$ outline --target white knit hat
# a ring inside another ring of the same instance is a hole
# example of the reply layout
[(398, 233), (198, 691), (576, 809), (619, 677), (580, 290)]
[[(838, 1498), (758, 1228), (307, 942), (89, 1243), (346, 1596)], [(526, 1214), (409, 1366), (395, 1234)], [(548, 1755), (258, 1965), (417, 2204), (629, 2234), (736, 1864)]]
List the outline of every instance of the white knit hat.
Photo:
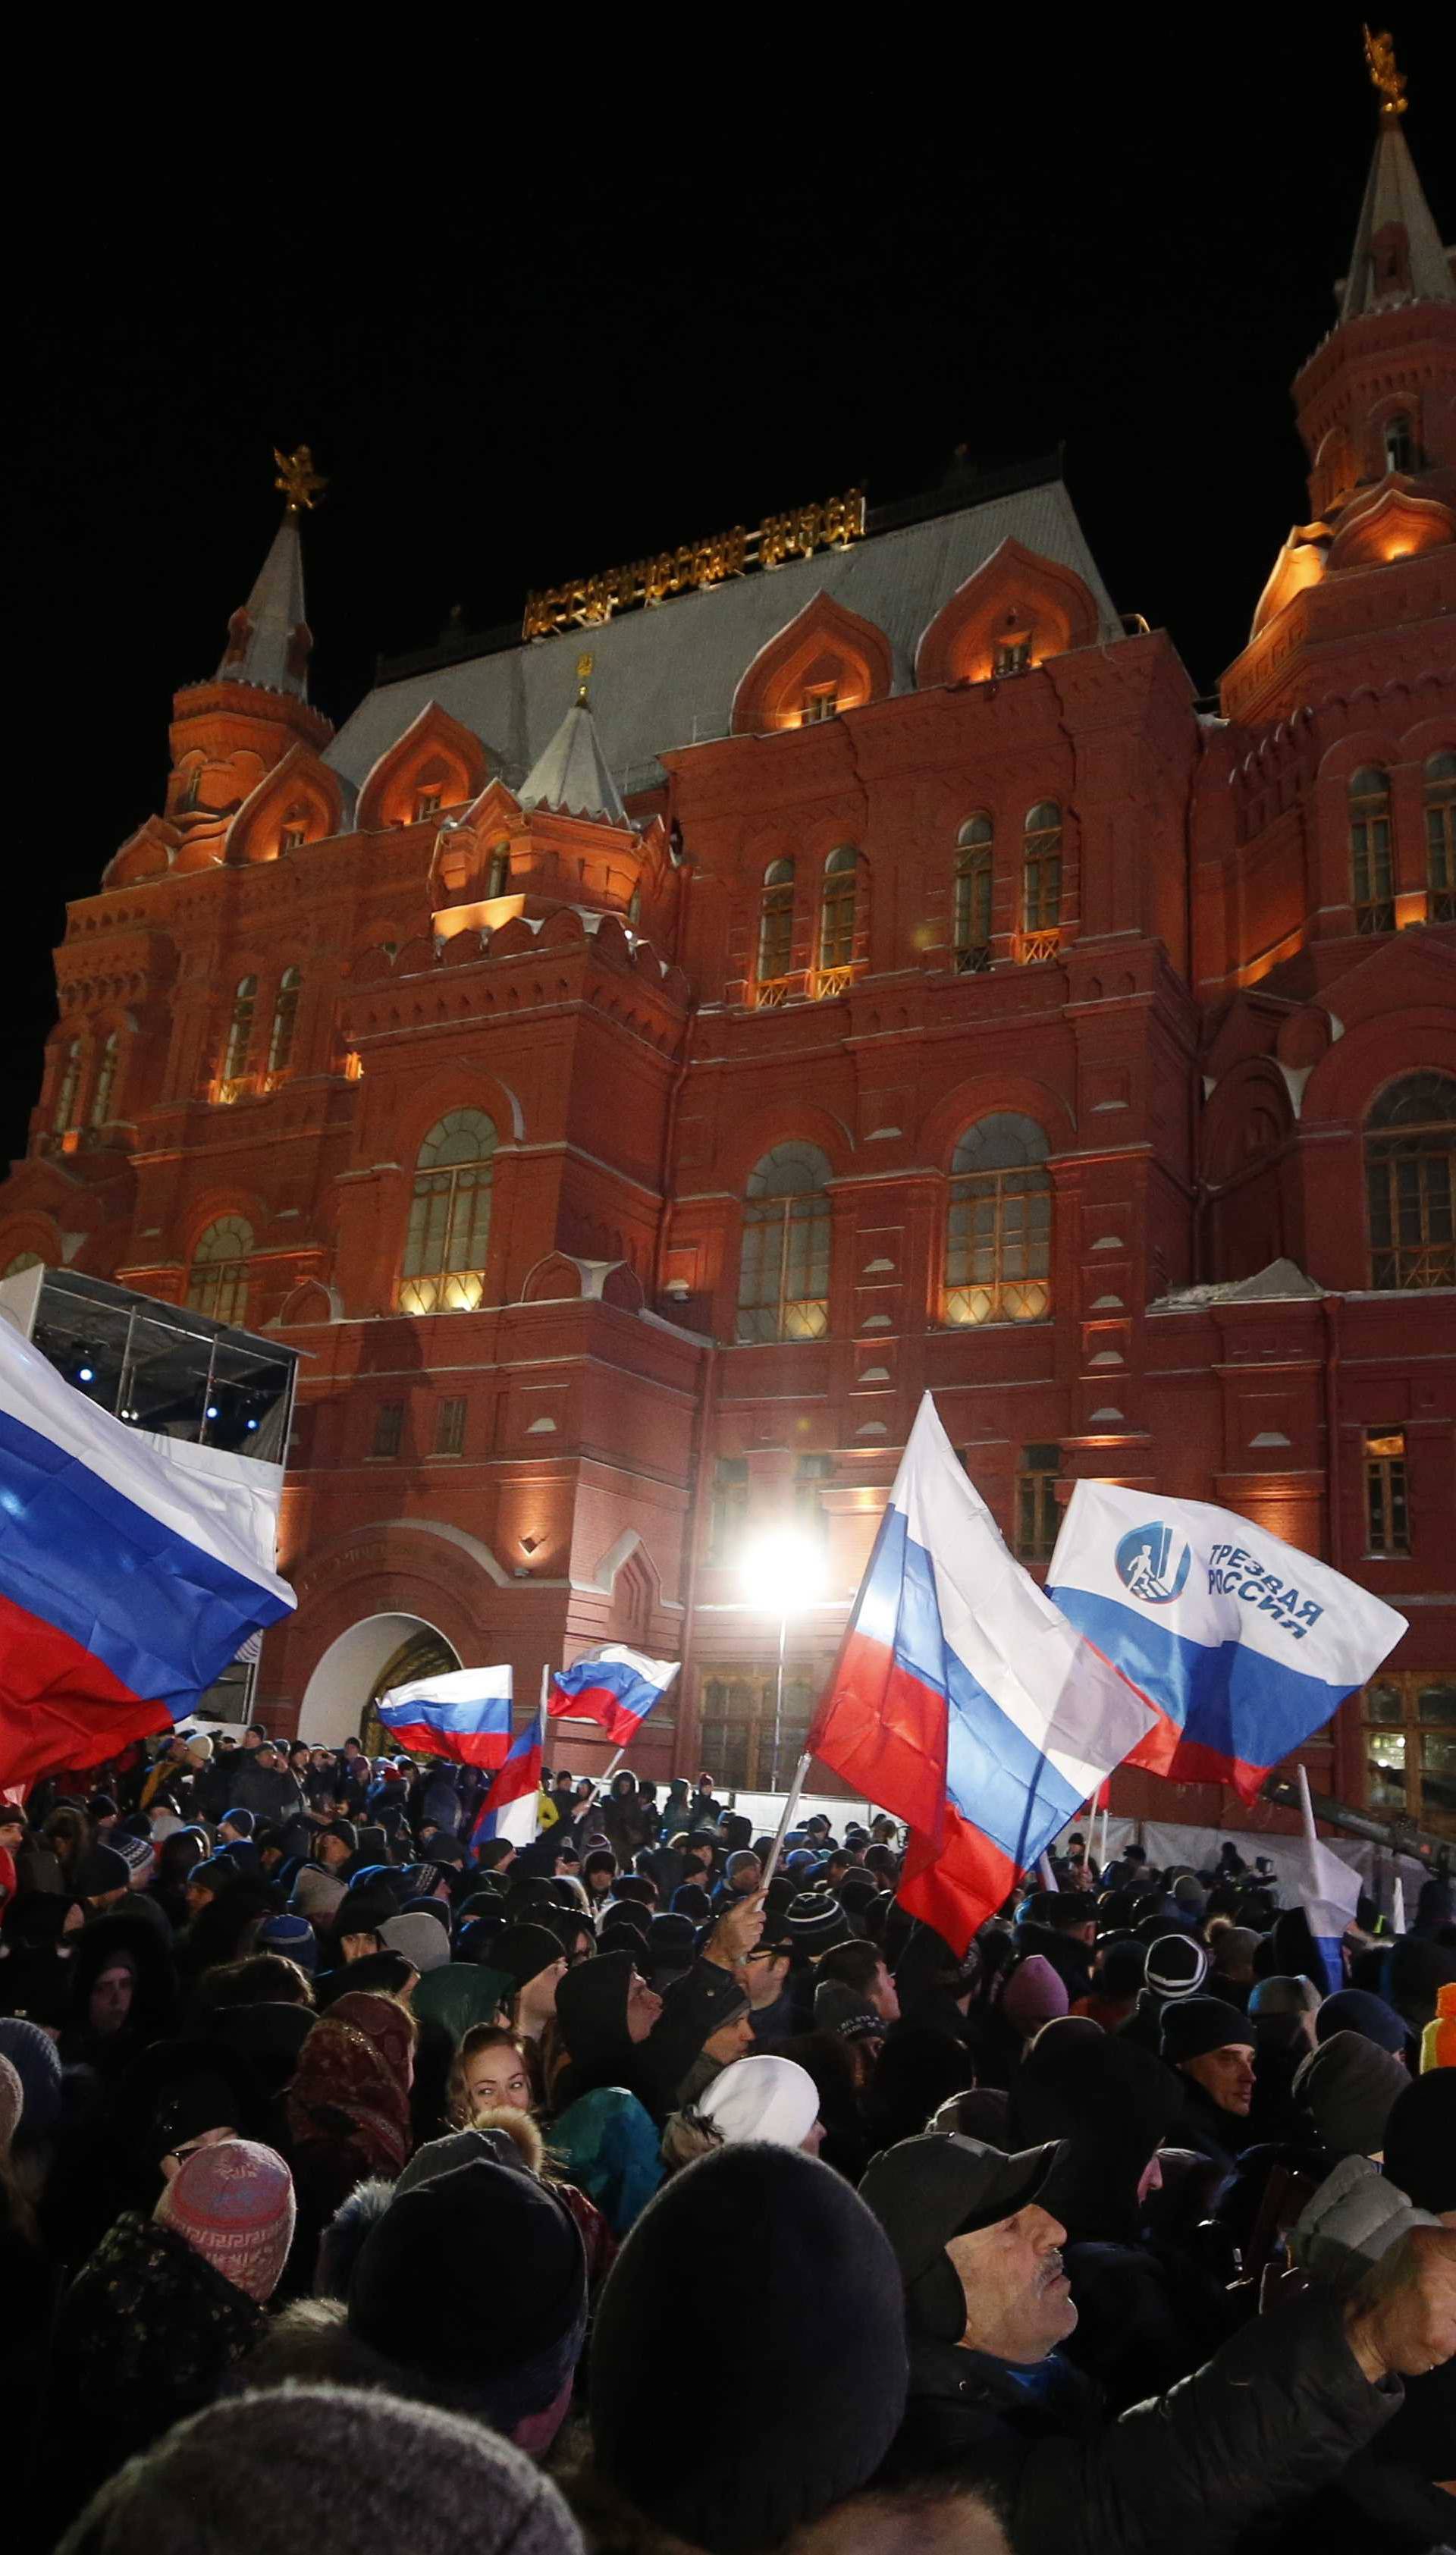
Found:
[(729, 2064), (701, 2095), (697, 2108), (713, 2125), (726, 2143), (758, 2140), (792, 2148), (800, 2147), (818, 2116), (819, 2096), (811, 2076), (795, 2062), (771, 2054), (746, 2056)]

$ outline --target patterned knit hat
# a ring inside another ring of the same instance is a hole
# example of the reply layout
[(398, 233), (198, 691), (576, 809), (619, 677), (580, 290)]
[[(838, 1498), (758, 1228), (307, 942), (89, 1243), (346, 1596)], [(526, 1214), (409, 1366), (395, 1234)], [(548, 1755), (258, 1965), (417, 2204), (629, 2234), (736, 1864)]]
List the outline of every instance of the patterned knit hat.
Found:
[(1208, 1970), (1208, 1955), (1202, 1944), (1191, 1935), (1168, 1934), (1157, 1937), (1149, 1947), (1145, 1974), (1147, 1987), (1164, 1999), (1180, 1999), (1197, 1995), (1204, 1983)]
[(194, 2150), (165, 2188), (153, 2217), (184, 2238), (210, 2265), (261, 2305), (269, 2299), (281, 2278), (293, 2239), (297, 2209), (291, 2172), (283, 2157), (270, 2147), (243, 2139), (228, 2139)]
[(798, 1952), (816, 1956), (840, 1944), (853, 1940), (853, 1929), (839, 1901), (825, 1889), (804, 1890), (792, 1899), (787, 1911), (788, 1927), (794, 1946)]
[(302, 1915), (284, 1911), (266, 1916), (258, 1928), (255, 1947), (260, 1951), (273, 1952), (292, 1959), (310, 1975), (315, 1971), (317, 1960), (317, 1942), (311, 1926)]
[(153, 1846), (145, 1840), (114, 1831), (113, 1840), (115, 1849), (127, 1863), (133, 1887), (142, 1887), (151, 1880), (156, 1868), (156, 1856)]
[(9, 2059), (0, 2055), (0, 2158), (7, 2157), (24, 2109), (24, 2090), (19, 2074)]

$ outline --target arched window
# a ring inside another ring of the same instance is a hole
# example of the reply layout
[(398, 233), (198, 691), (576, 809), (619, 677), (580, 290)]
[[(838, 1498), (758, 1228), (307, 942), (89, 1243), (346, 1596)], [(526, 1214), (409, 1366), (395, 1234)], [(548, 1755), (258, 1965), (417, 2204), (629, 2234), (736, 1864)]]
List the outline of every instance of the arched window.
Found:
[(474, 1308), (483, 1300), (490, 1224), (493, 1160), (498, 1139), (492, 1119), (478, 1110), (461, 1109), (449, 1113), (430, 1130), (420, 1150), (399, 1292), (399, 1309), (416, 1314)]
[(15, 1255), (0, 1272), (0, 1278), (9, 1278), (28, 1270), (42, 1265), (42, 1255), (34, 1251), (26, 1250)]
[(1024, 832), (1024, 928), (1028, 933), (1054, 929), (1060, 920), (1061, 853), (1061, 812), (1056, 802), (1042, 800), (1028, 810)]
[(511, 867), (511, 850), (508, 842), (502, 842), (495, 845), (490, 851), (486, 887), (487, 901), (508, 893)]
[(787, 858), (771, 863), (765, 873), (760, 921), (757, 972), (759, 986), (780, 980), (789, 972), (791, 953), (794, 889), (794, 861)]
[(945, 1265), (944, 1319), (953, 1325), (974, 1325), (998, 1320), (1026, 1322), (1046, 1319), (1050, 1309), (1051, 1183), (1044, 1165), (1048, 1150), (1045, 1135), (1030, 1117), (998, 1112), (981, 1120), (963, 1135), (952, 1157)]
[(1452, 1215), (1456, 1183), (1456, 1077), (1429, 1069), (1403, 1077), (1380, 1094), (1366, 1121), (1365, 1151), (1373, 1286), (1380, 1289), (1445, 1287), (1456, 1283), (1456, 1224)]
[(1352, 896), (1358, 933), (1371, 934), (1392, 930), (1395, 926), (1392, 880), (1390, 793), (1388, 776), (1379, 768), (1365, 767), (1351, 778), (1348, 793)]
[(225, 1324), (239, 1324), (246, 1318), (249, 1263), (254, 1238), (251, 1227), (242, 1217), (228, 1216), (212, 1222), (196, 1243), (189, 1275), (186, 1300), (189, 1307)]
[(990, 965), (990, 956), (994, 827), (990, 816), (982, 812), (970, 818), (961, 828), (957, 840), (954, 910), (954, 944), (957, 969), (963, 972), (979, 972)]
[(53, 1118), (53, 1132), (60, 1134), (68, 1132), (72, 1126), (79, 1085), (82, 1059), (82, 1042), (77, 1038), (68, 1045), (61, 1075)]
[(781, 1144), (759, 1161), (747, 1182), (737, 1315), (737, 1339), (746, 1342), (813, 1339), (827, 1334), (829, 1317), (830, 1206), (824, 1190), (832, 1168), (826, 1156), (813, 1145), (795, 1140)]
[(245, 1071), (250, 1045), (258, 980), (250, 974), (241, 980), (236, 987), (232, 1014), (224, 1045), (221, 1078), (226, 1085), (234, 1082)]
[(1424, 770), (1424, 804), (1427, 856), (1428, 919), (1434, 921), (1456, 921), (1456, 752), (1446, 750), (1429, 757)]
[(856, 926), (859, 856), (854, 846), (841, 846), (831, 851), (825, 867), (821, 914), (818, 964), (822, 970), (850, 965), (854, 955)]
[(298, 966), (290, 966), (283, 974), (279, 982), (269, 1045), (268, 1070), (271, 1074), (283, 1072), (291, 1063), (301, 989), (301, 971)]
[(109, 1120), (119, 1058), (119, 1034), (113, 1030), (104, 1040), (90, 1111), (91, 1127), (102, 1127)]
[(1412, 422), (1408, 414), (1396, 413), (1386, 420), (1384, 426), (1384, 449), (1387, 472), (1408, 473), (1415, 467), (1415, 447)]

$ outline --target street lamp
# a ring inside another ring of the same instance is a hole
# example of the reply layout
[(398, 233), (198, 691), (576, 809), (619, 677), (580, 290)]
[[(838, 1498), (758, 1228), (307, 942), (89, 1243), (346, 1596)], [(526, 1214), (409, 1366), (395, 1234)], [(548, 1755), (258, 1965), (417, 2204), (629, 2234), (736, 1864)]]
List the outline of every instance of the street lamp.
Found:
[(788, 1525), (760, 1534), (745, 1548), (741, 1563), (742, 1580), (749, 1603), (779, 1618), (779, 1638), (774, 1732), (774, 1778), (777, 1785), (782, 1736), (788, 1623), (791, 1616), (803, 1614), (819, 1602), (824, 1574), (823, 1552), (819, 1540), (802, 1529)]

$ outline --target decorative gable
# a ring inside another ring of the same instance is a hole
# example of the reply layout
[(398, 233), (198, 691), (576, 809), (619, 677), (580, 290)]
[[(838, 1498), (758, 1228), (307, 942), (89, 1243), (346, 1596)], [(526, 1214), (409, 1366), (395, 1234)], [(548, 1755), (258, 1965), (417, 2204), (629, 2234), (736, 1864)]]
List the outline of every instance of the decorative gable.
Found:
[(342, 791), (337, 775), (302, 742), (292, 747), (281, 763), (258, 784), (231, 819), (224, 838), (223, 859), (231, 865), (264, 863), (339, 832), (343, 813)]
[(893, 686), (893, 651), (883, 631), (820, 592), (759, 654), (740, 680), (733, 707), (732, 726), (734, 734), (761, 734), (805, 726), (887, 695)]
[(984, 565), (958, 589), (925, 630), (916, 655), (916, 681), (920, 688), (961, 681), (978, 681), (1034, 667), (1047, 658), (1092, 644), (1098, 635), (1098, 609), (1088, 586), (1074, 571), (1007, 538)]
[(356, 822), (361, 832), (375, 832), (428, 821), (444, 808), (462, 809), (484, 789), (490, 774), (490, 758), (480, 738), (430, 700), (401, 737), (380, 757), (361, 786)]

